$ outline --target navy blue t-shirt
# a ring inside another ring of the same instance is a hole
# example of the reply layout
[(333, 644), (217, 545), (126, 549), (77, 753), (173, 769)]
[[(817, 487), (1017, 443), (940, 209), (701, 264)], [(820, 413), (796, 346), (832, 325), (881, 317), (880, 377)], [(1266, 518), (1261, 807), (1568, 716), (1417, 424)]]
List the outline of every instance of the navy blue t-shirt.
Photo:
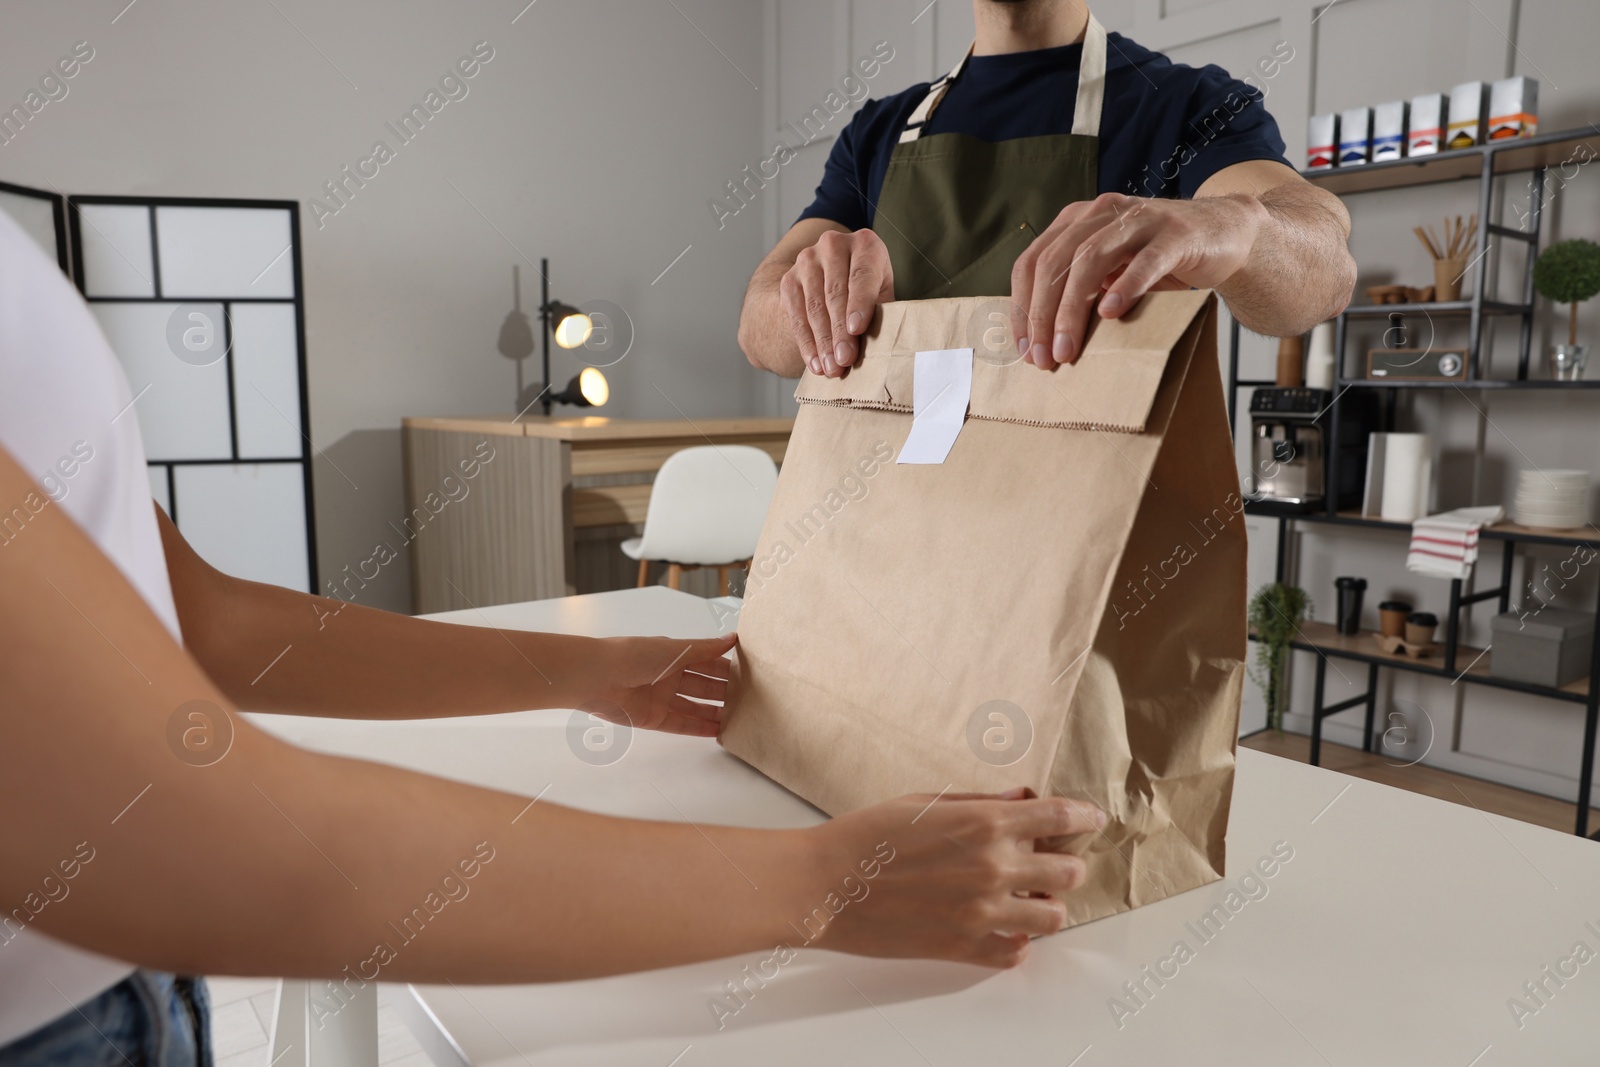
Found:
[[(1105, 98), (1099, 138), (1099, 191), (1151, 197), (1190, 197), (1213, 174), (1233, 164), (1260, 159), (1284, 162), (1285, 145), (1257, 87), (1235, 79), (1215, 64), (1197, 68), (1175, 63), (1115, 32), (1109, 33)], [(992, 143), (1022, 137), (1071, 133), (1082, 47), (1081, 43), (1034, 51), (971, 57), (930, 118), (923, 136), (957, 131)], [(799, 218), (821, 217), (855, 230), (870, 227), (890, 156), (910, 115), (926, 93), (929, 83), (921, 83), (889, 98), (867, 100), (835, 141), (814, 200)], [(1258, 79), (1269, 78), (1294, 52), (1263, 58)]]

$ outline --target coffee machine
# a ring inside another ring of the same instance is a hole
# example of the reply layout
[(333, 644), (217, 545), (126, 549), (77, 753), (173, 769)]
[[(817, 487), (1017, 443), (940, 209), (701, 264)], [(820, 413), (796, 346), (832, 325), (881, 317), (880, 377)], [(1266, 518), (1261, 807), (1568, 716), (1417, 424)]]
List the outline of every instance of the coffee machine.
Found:
[(1333, 391), (1325, 389), (1272, 387), (1256, 389), (1251, 400), (1251, 457), (1254, 491), (1248, 498), (1256, 511), (1273, 514), (1300, 514), (1327, 509), (1331, 494), (1335, 511), (1359, 507), (1363, 488), (1369, 435), (1381, 428), (1377, 394), (1369, 390), (1346, 389), (1335, 406)]

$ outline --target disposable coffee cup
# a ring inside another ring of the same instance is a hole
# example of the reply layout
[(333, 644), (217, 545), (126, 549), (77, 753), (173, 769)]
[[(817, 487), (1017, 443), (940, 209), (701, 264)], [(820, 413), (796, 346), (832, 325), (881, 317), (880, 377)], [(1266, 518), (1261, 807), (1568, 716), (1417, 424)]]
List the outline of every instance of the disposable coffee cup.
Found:
[(1379, 606), (1380, 632), (1385, 637), (1403, 637), (1407, 618), (1412, 613), (1413, 607), (1410, 603), (1396, 601), (1381, 602)]
[(1420, 646), (1427, 646), (1433, 642), (1434, 634), (1438, 624), (1435, 614), (1423, 612), (1413, 612), (1408, 618), (1405, 625), (1405, 639), (1408, 644)]

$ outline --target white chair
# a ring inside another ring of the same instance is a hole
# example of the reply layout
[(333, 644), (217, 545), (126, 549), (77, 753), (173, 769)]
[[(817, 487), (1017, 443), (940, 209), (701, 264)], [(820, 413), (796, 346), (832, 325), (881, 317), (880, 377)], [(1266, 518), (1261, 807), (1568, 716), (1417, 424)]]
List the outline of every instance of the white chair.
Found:
[(777, 472), (773, 458), (758, 448), (742, 445), (691, 447), (672, 454), (660, 468), (652, 488), (642, 536), (624, 541), (620, 550), (639, 563), (638, 586), (648, 585), (650, 563), (657, 561), (668, 563), (667, 586), (679, 589), (683, 570), (714, 566), (719, 572), (719, 596), (729, 594), (729, 569), (750, 563), (776, 486)]

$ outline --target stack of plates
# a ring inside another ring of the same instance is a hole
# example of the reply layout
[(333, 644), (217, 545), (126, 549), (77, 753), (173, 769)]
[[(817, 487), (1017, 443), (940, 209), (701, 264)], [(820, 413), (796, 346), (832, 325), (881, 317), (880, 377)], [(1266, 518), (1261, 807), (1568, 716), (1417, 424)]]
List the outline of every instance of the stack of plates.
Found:
[(1527, 526), (1566, 529), (1584, 525), (1588, 520), (1589, 472), (1582, 470), (1526, 470), (1521, 472), (1515, 498), (1514, 513), (1517, 522)]

